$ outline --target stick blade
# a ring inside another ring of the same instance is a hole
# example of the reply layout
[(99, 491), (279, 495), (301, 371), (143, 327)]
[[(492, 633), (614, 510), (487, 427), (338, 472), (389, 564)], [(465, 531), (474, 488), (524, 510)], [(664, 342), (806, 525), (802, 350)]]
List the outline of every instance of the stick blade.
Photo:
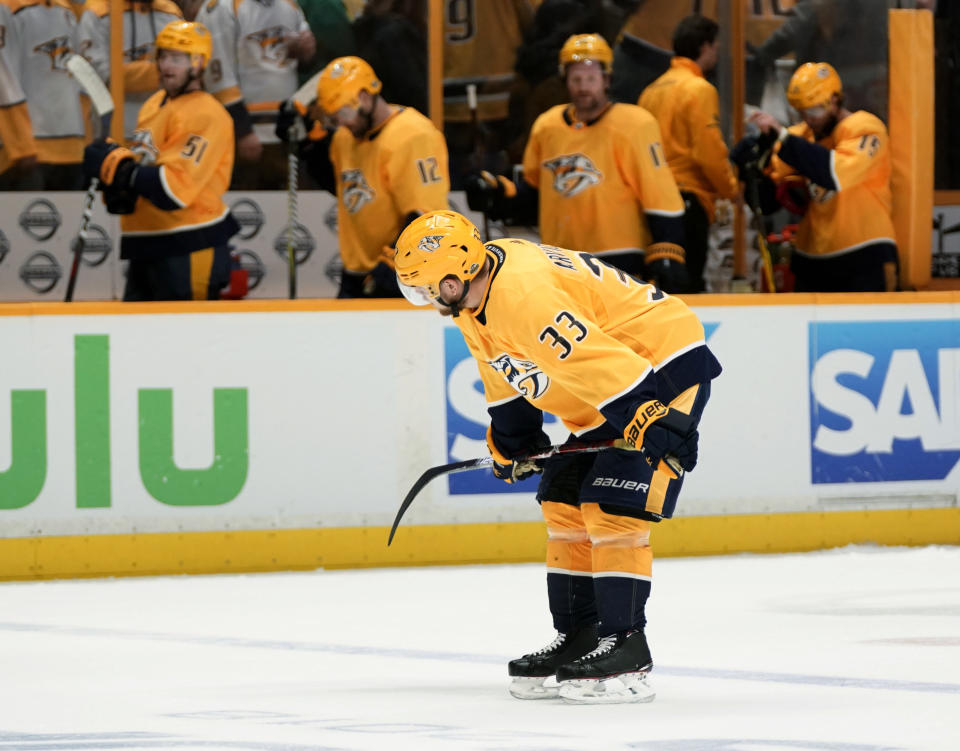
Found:
[(81, 55), (76, 53), (69, 56), (65, 64), (67, 68), (90, 98), (94, 108), (101, 118), (113, 112), (114, 104), (108, 89), (89, 61)]

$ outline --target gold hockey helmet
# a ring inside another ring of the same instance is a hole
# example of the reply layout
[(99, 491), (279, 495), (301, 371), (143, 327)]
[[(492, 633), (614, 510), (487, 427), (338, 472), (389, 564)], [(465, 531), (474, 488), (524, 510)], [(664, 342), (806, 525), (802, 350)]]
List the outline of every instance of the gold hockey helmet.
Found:
[(842, 93), (842, 82), (836, 71), (830, 64), (821, 62), (817, 63), (809, 62), (800, 66), (793, 74), (787, 88), (787, 99), (791, 106), (799, 112), (814, 107), (827, 105), (831, 100), (833, 95)]
[(562, 78), (565, 74), (566, 68), (570, 63), (590, 61), (599, 63), (602, 67), (605, 74), (611, 74), (613, 65), (613, 52), (604, 38), (598, 34), (578, 34), (568, 38), (562, 47), (559, 54), (559, 73)]
[(439, 299), (439, 282), (451, 276), (466, 284), (476, 277), (483, 265), (485, 257), (484, 245), (477, 227), (461, 214), (446, 210), (439, 210), (422, 215), (409, 224), (400, 235), (396, 243), (395, 266), (399, 280), (406, 286), (424, 288), (430, 298)]
[(212, 39), (209, 31), (203, 23), (178, 20), (169, 23), (158, 33), (154, 43), (157, 50), (164, 49), (173, 50), (187, 53), (190, 57), (192, 64), (196, 64), (195, 58), (199, 58), (202, 67), (206, 66), (212, 55)]
[(332, 115), (345, 106), (356, 107), (358, 94), (364, 90), (371, 94), (378, 94), (383, 87), (370, 65), (361, 58), (354, 56), (345, 56), (334, 59), (322, 70), (317, 83), (317, 101), (326, 114)]

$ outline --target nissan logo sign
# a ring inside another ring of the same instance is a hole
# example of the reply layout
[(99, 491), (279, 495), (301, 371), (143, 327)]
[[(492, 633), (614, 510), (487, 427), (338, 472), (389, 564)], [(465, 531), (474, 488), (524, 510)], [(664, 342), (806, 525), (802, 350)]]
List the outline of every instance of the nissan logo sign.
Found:
[[(306, 227), (298, 222), (293, 225), (293, 238), (295, 262), (298, 265), (303, 264), (311, 255), (315, 247), (314, 241), (310, 233)], [(287, 234), (288, 224), (274, 241), (274, 248), (280, 257), (286, 259), (288, 251), (287, 246), (288, 241)]]
[(18, 222), (21, 228), (33, 239), (39, 241), (44, 241), (52, 237), (60, 226), (61, 218), (57, 209), (51, 201), (41, 198), (33, 201), (21, 212)]
[(46, 251), (37, 251), (28, 257), (21, 267), (19, 274), (22, 281), (29, 287), (35, 291), (42, 294), (50, 292), (62, 276), (61, 268), (55, 257)]
[(10, 249), (10, 245), (8, 240), (4, 232), (0, 229), (0, 264), (2, 264), (8, 253)]
[(92, 267), (100, 266), (108, 257), (112, 249), (112, 245), (111, 240), (104, 228), (96, 224), (90, 224), (88, 227), (86, 241), (83, 248), (81, 259), (85, 265)]
[(247, 240), (256, 236), (262, 227), (265, 220), (263, 212), (257, 203), (249, 199), (244, 198), (236, 201), (230, 206), (230, 212), (236, 220), (240, 226), (240, 230), (237, 235), (240, 239)]
[(234, 262), (248, 273), (248, 290), (252, 290), (257, 287), (266, 274), (265, 266), (257, 254), (250, 250), (246, 249), (241, 249), (232, 254)]

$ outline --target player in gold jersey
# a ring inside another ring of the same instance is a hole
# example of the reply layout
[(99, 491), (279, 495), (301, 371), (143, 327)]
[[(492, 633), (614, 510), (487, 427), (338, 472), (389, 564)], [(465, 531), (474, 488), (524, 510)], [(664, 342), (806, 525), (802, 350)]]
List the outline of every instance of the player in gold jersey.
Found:
[[(646, 603), (651, 581), (650, 523), (672, 517), (685, 472), (696, 467), (698, 450), (698, 423), (720, 365), (705, 343), (703, 325), (682, 301), (609, 265), (594, 255), (511, 238), (482, 243), (477, 229), (459, 213), (440, 211), (420, 216), (405, 229), (397, 243), (395, 271), (413, 301), (420, 297), (452, 315), (479, 367), (491, 421), (487, 436), (497, 478), (510, 482), (543, 471), (537, 495), (547, 526), (547, 584), (549, 605), (558, 636), (549, 647), (510, 662), (511, 693), (521, 699), (557, 696), (543, 681), (555, 673), (561, 698), (578, 704), (650, 701), (654, 696), (644, 677), (653, 665), (644, 633)], [(511, 459), (549, 442), (542, 429), (543, 411), (556, 415), (571, 432), (570, 442), (623, 438), (630, 449), (554, 456), (541, 467)]]
[(392, 250), (397, 237), (409, 221), (424, 212), (446, 207), (449, 190), (448, 157), (443, 135), (430, 121), (414, 109), (391, 105), (380, 96), (382, 85), (367, 62), (356, 56), (335, 58), (323, 69), (317, 84), (317, 101), (325, 128), (308, 116), (298, 114), (290, 102), (283, 105), (275, 133), (283, 140), (288, 140), (293, 118), (304, 117), (308, 138), (300, 146), (307, 168), (320, 187), (337, 195), (339, 246), (343, 267), (338, 298), (399, 297), (392, 264)]
[(131, 149), (100, 140), (85, 148), (84, 169), (88, 177), (100, 179), (108, 212), (122, 215), (121, 257), (130, 261), (123, 300), (219, 299), (219, 290), (229, 282), (230, 260), (228, 241), (240, 228), (222, 199), (229, 183), (233, 162), (233, 123), (227, 111), (200, 86), (203, 68), (211, 56), (210, 34), (202, 24), (177, 20), (164, 27), (156, 37), (157, 69), (162, 89), (151, 96), (141, 107)]
[[(776, 184), (778, 198), (792, 197), (791, 206), (805, 212), (796, 237), (796, 249), (791, 257), (791, 270), (796, 275), (795, 291), (845, 292), (866, 291), (889, 291), (896, 288), (897, 251), (892, 217), (891, 164), (888, 133), (881, 119), (865, 111), (851, 112), (845, 108), (842, 83), (834, 68), (826, 63), (807, 63), (799, 67), (788, 84), (787, 99), (800, 114), (802, 122), (787, 128), (766, 112), (755, 113), (751, 118), (762, 133), (759, 139), (747, 137), (732, 150), (732, 158), (744, 168), (750, 163), (749, 153), (765, 152), (768, 143), (774, 150), (765, 173)], [(799, 185), (806, 206), (797, 206), (796, 191), (786, 192)]]
[(612, 103), (608, 95), (613, 53), (603, 38), (594, 33), (570, 36), (559, 53), (559, 64), (572, 102), (568, 105), (557, 105), (541, 115), (533, 125), (523, 158), (523, 186), (483, 173), (466, 183), (470, 208), (490, 213), (494, 217), (519, 217), (538, 202), (538, 222), (542, 241), (563, 247), (572, 247), (602, 255), (608, 262), (628, 272), (655, 281), (667, 291), (685, 291), (684, 204), (662, 148), (660, 128), (652, 114), (631, 104)]

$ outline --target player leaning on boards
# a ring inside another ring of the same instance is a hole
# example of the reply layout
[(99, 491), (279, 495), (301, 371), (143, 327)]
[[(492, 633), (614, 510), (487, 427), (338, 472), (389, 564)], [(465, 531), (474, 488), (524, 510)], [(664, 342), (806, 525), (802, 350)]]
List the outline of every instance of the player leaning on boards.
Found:
[[(664, 459), (689, 472), (697, 464), (698, 424), (720, 365), (705, 343), (703, 325), (684, 303), (588, 254), (510, 238), (482, 244), (477, 228), (460, 214), (441, 210), (416, 218), (397, 239), (396, 272), (411, 301), (419, 295), (453, 317), (479, 367), (491, 420), (487, 435), (497, 477), (509, 483), (543, 470), (537, 494), (547, 526), (547, 584), (549, 605), (558, 634), (550, 645), (509, 663), (513, 696), (533, 699), (557, 696), (574, 703), (648, 702), (655, 697), (645, 678), (653, 664), (644, 634), (645, 606), (651, 583), (650, 524), (672, 516), (683, 479)], [(557, 415), (571, 432), (570, 442), (623, 438), (636, 449), (550, 457), (542, 467), (512, 462), (511, 457), (550, 443), (542, 429), (543, 411)], [(556, 674), (560, 689), (543, 686), (544, 679)]]
[(559, 67), (572, 103), (553, 107), (535, 120), (523, 157), (523, 178), (518, 186), (504, 177), (481, 173), (468, 177), (465, 184), (470, 209), (487, 212), (493, 218), (508, 218), (521, 223), (533, 221), (536, 213), (542, 242), (599, 254), (612, 265), (657, 284), (668, 292), (686, 292), (684, 204), (662, 149), (660, 129), (654, 116), (639, 107), (609, 100), (613, 53), (605, 40), (595, 33), (570, 36), (559, 52)]
[(219, 299), (219, 290), (229, 282), (230, 260), (228, 241), (240, 229), (222, 198), (228, 186), (233, 162), (233, 123), (225, 108), (201, 87), (202, 71), (211, 54), (210, 34), (202, 24), (177, 20), (164, 27), (156, 37), (157, 67), (162, 88), (142, 105), (130, 150), (112, 142), (97, 141), (85, 148), (84, 169), (88, 177), (100, 178), (108, 212), (121, 215), (121, 258), (130, 260), (123, 300), (129, 301), (158, 300)]
[(322, 70), (317, 83), (317, 100), (324, 128), (307, 114), (297, 114), (296, 103), (287, 101), (281, 108), (276, 134), (286, 142), (295, 117), (303, 117), (307, 139), (298, 146), (304, 162), (319, 186), (337, 196), (339, 246), (343, 267), (338, 298), (399, 297), (393, 267), (393, 246), (402, 228), (422, 212), (448, 207), (447, 196), (450, 190), (447, 148), (442, 134), (428, 119), (412, 108), (392, 105), (380, 96), (382, 85), (369, 64), (359, 57), (347, 56), (333, 60)]
[(863, 110), (851, 112), (845, 108), (842, 82), (833, 67), (826, 63), (805, 63), (793, 75), (786, 90), (789, 103), (800, 115), (802, 122), (786, 128), (771, 115), (759, 111), (750, 117), (760, 130), (760, 136), (747, 136), (731, 150), (731, 159), (739, 165), (741, 181), (765, 166), (765, 155), (773, 150), (760, 183), (762, 207), (767, 211), (775, 209), (778, 200), (797, 213), (804, 213), (791, 257), (791, 271), (796, 275), (795, 292), (820, 292), (893, 291), (897, 284), (897, 251), (892, 217), (891, 164), (888, 133), (881, 119)]

